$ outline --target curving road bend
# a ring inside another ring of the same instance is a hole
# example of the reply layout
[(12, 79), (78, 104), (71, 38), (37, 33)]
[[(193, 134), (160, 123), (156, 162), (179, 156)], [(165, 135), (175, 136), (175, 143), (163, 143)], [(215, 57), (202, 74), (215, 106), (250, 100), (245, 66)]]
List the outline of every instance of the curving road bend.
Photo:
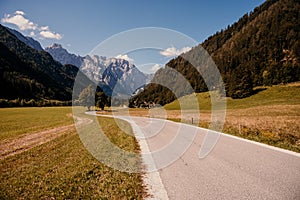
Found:
[[(142, 147), (142, 153), (148, 153), (146, 151), (154, 152), (152, 158), (156, 164), (158, 171), (148, 172), (148, 177), (154, 177), (151, 181), (147, 181), (153, 199), (243, 199), (295, 199), (300, 200), (300, 154), (289, 151), (250, 141), (221, 133), (219, 140), (213, 150), (204, 159), (199, 159), (199, 151), (206, 134), (206, 130), (201, 128), (169, 121), (149, 118), (116, 116), (129, 122), (132, 126), (135, 133), (140, 136), (142, 132), (146, 139), (138, 139)], [(184, 140), (185, 135), (190, 135), (192, 131), (195, 136), (185, 152), (179, 153), (175, 148), (169, 148), (168, 154), (162, 153), (160, 157), (160, 152), (172, 145), (176, 137)], [(172, 157), (174, 153), (178, 158), (173, 162), (162, 162), (169, 159), (167, 156)], [(183, 129), (183, 132), (178, 132), (179, 129)]]

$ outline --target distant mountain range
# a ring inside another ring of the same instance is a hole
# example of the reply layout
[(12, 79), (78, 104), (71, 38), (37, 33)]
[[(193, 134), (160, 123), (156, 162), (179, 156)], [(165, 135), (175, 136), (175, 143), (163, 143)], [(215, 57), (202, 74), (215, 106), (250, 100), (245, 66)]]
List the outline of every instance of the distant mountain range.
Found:
[[(201, 60), (202, 48), (207, 51), (217, 66), (220, 72), (225, 85), (226, 95), (233, 98), (243, 98), (253, 94), (253, 86), (269, 85), (292, 82), (300, 80), (300, 2), (297, 0), (268, 0), (260, 6), (254, 9), (250, 14), (246, 14), (235, 23), (224, 30), (218, 32), (199, 45), (195, 47), (190, 51), (177, 57), (169, 61), (166, 65), (182, 74), (192, 87), (192, 91), (186, 90), (184, 85), (174, 77), (171, 70), (165, 69), (159, 70), (154, 76), (153, 80), (163, 80), (172, 77), (172, 83), (173, 91), (160, 85), (153, 84), (147, 85), (143, 91), (131, 99), (131, 106), (138, 106), (146, 102), (153, 102), (163, 105), (172, 101), (176, 98), (175, 94), (179, 97), (194, 92), (203, 92), (209, 90), (215, 90), (219, 88), (220, 80), (209, 70), (207, 65)], [(206, 75), (211, 82), (209, 89), (204, 80), (196, 68)], [(191, 58), (203, 65), (193, 67), (192, 64), (185, 58)]]
[(54, 44), (50, 46), (45, 48), (45, 52), (46, 50), (53, 58), (55, 60), (59, 62), (64, 65), (66, 64), (70, 64), (78, 67), (78, 68), (80, 67), (82, 63), (84, 58), (78, 55), (72, 54), (70, 53), (59, 44), (55, 44), (57, 43)]
[[(253, 86), (269, 85), (292, 82), (300, 80), (300, 17), (299, 13), (300, 7), (299, 1), (293, 0), (268, 0), (249, 14), (245, 14), (239, 21), (210, 37), (200, 45), (170, 61), (165, 65), (174, 70), (159, 69), (154, 76), (153, 80), (160, 80), (173, 87), (173, 91), (160, 85), (152, 84), (145, 86), (153, 77), (139, 71), (137, 67), (126, 60), (114, 58), (108, 58), (98, 55), (81, 56), (70, 53), (59, 44), (54, 44), (43, 50), (39, 42), (16, 31), (0, 25), (0, 82), (1, 86), (0, 99), (53, 99), (66, 101), (72, 99), (72, 89), (77, 73), (85, 74), (82, 78), (84, 82), (96, 83), (107, 95), (128, 96), (136, 94), (130, 101), (130, 106), (138, 106), (145, 102), (151, 102), (163, 105), (172, 101), (176, 98), (193, 92), (201, 92), (220, 89), (220, 80), (208, 68), (201, 58), (202, 47), (208, 52), (217, 66), (225, 85), (226, 95), (233, 98), (242, 98), (253, 94)], [(208, 76), (211, 83), (209, 89), (199, 72), (185, 58), (192, 58), (203, 65), (195, 67)], [(175, 69), (191, 84), (193, 90), (188, 89), (179, 77), (174, 76)]]
[(140, 71), (136, 66), (123, 59), (112, 58), (108, 58), (103, 56), (93, 55), (88, 55), (83, 57), (70, 53), (59, 44), (54, 44), (44, 49), (55, 59), (55, 60), (63, 64), (71, 64), (77, 67), (92, 80), (100, 84), (108, 95), (122, 95), (129, 96), (137, 89), (145, 85), (151, 81), (152, 75), (145, 74)]
[(91, 80), (86, 82), (93, 82), (99, 85), (107, 95), (126, 96), (130, 96), (136, 89), (140, 88), (148, 83), (152, 76), (141, 72), (132, 64), (125, 60), (94, 55), (81, 56), (70, 53), (59, 44), (54, 44), (48, 47), (44, 51), (39, 42), (29, 37), (24, 36), (16, 30), (7, 28), (1, 25), (0, 39), (1, 51), (0, 59), (1, 69), (0, 73), (1, 90), (0, 99), (46, 99), (71, 100), (72, 92), (72, 88), (74, 81), (79, 69)]

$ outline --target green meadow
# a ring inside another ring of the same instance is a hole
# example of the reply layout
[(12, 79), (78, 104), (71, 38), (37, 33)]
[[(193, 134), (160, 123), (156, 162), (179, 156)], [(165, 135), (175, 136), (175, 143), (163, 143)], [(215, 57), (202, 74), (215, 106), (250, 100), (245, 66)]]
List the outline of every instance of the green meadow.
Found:
[[(0, 160), (0, 199), (104, 199), (143, 199), (147, 194), (142, 179), (143, 173), (130, 173), (122, 172), (107, 166), (95, 159), (85, 148), (76, 132), (75, 127), (71, 126), (67, 131), (58, 137), (44, 144), (35, 146), (29, 150)], [(12, 141), (20, 138), (21, 136), (56, 127), (64, 126), (73, 123), (70, 107), (51, 107), (47, 108), (18, 108), (0, 109), (1, 117), (1, 124), (0, 128), (1, 134), (2, 144), (8, 139)], [(113, 119), (105, 118), (98, 118), (104, 132), (109, 139), (116, 145), (128, 151), (139, 152), (139, 145), (134, 137), (123, 132), (117, 125)], [(126, 132), (131, 131), (130, 125), (125, 122), (119, 122), (128, 127)]]

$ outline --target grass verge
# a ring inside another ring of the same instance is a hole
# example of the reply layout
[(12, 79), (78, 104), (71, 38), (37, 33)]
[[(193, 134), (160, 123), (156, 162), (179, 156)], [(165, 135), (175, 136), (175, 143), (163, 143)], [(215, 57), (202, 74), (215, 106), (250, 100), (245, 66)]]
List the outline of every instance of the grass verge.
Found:
[[(286, 85), (280, 85), (269, 87), (260, 87), (255, 90), (256, 94), (244, 99), (235, 99), (227, 98), (227, 106), (225, 122), (223, 132), (259, 142), (260, 142), (298, 152), (300, 152), (300, 82)], [(181, 98), (184, 103), (184, 108), (188, 115), (188, 119), (182, 119), (180, 109), (179, 101), (175, 101), (169, 104), (164, 107), (167, 111), (169, 119), (186, 123), (191, 123), (191, 118), (193, 118), (194, 124), (197, 124), (201, 127), (208, 128), (211, 123), (211, 114), (210, 110), (211, 106), (210, 97), (208, 92), (204, 93), (196, 94), (200, 110), (200, 117), (193, 110), (196, 106), (195, 101), (191, 101), (190, 95)]]

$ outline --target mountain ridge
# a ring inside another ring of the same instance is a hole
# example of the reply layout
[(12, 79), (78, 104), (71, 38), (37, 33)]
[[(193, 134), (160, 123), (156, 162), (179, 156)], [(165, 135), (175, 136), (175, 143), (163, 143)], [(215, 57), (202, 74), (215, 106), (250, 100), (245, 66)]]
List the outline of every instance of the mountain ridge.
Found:
[[(59, 62), (63, 64), (72, 64), (76, 66), (85, 74), (92, 80), (99, 83), (103, 88), (108, 95), (112, 96), (114, 92), (115, 95), (121, 94), (123, 95), (130, 96), (137, 89), (147, 84), (151, 80), (152, 76), (142, 73), (135, 65), (124, 59), (116, 58), (108, 58), (104, 56), (94, 55), (78, 56), (74, 54), (70, 53), (59, 44), (53, 44), (50, 46), (45, 48), (46, 51), (51, 54), (54, 59)], [(107, 88), (105, 84), (108, 86)]]
[(53, 58), (55, 60), (59, 62), (64, 65), (65, 64), (70, 64), (75, 66), (79, 68), (81, 65), (83, 61), (84, 57), (77, 55), (69, 53), (66, 49), (62, 47), (62, 45), (55, 43), (45, 48), (45, 52), (46, 50)]
[[(55, 44), (45, 50), (40, 50), (40, 48), (34, 48), (28, 44), (29, 40), (21, 41), (20, 38), (24, 39), (29, 39), (17, 31), (13, 31), (1, 25), (0, 30), (0, 44), (1, 48), (0, 63), (0, 81), (2, 85), (0, 99), (6, 99), (10, 100), (17, 99), (24, 99), (28, 100), (32, 99), (40, 101), (44, 100), (54, 100), (69, 101), (72, 99), (73, 85), (78, 73), (85, 74), (79, 78), (83, 83), (82, 87), (87, 87), (87, 83), (96, 84), (108, 95), (121, 95), (129, 96), (138, 88), (145, 85), (149, 77), (140, 72), (134, 65), (123, 59), (112, 58), (108, 58), (101, 56), (88, 56), (82, 57), (70, 53), (59, 44)], [(70, 59), (65, 59), (64, 65), (60, 62), (61, 54)], [(60, 51), (54, 56), (56, 50)], [(83, 62), (86, 66), (82, 67)], [(101, 63), (101, 67), (97, 65)], [(48, 51), (55, 50), (51, 52), (46, 52)]]
[(37, 51), (42, 51), (43, 49), (39, 42), (34, 39), (31, 37), (22, 35), (21, 33), (13, 29), (11, 29), (7, 27), (6, 27), (10, 32), (16, 36), (19, 40), (23, 42), (27, 45), (34, 49), (39, 50)]
[[(72, 98), (73, 86), (75, 78), (78, 72), (78, 68), (71, 65), (62, 65), (53, 59), (51, 55), (44, 51), (39, 51), (28, 46), (20, 40), (6, 28), (0, 24), (0, 43), (1, 47), (0, 62), (0, 77), (1, 87), (0, 98), (5, 99), (17, 99), (53, 100), (70, 101)], [(84, 81), (88, 81), (89, 80), (83, 77)]]

